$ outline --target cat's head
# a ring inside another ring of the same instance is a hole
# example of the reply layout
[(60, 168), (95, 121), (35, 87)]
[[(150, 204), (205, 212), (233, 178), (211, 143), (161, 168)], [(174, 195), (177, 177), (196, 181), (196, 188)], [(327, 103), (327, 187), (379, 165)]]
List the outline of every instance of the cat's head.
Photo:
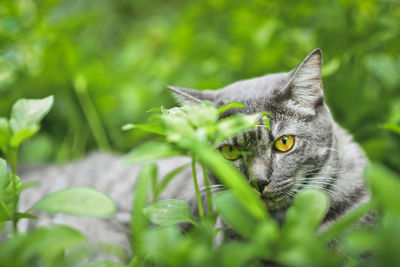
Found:
[(270, 210), (277, 210), (289, 206), (295, 193), (301, 189), (303, 184), (309, 184), (314, 175), (324, 166), (331, 151), (333, 136), (332, 131), (333, 121), (329, 111), (324, 102), (321, 74), (322, 55), (320, 49), (315, 49), (293, 70), (287, 73), (272, 74), (247, 80), (236, 82), (219, 90), (210, 90), (200, 91), (170, 86), (180, 103), (191, 104), (209, 101), (218, 107), (234, 101), (245, 104), (245, 109), (231, 109), (220, 116), (224, 117), (240, 112), (250, 114), (267, 111), (271, 126), (270, 131), (263, 127), (257, 127), (238, 136), (221, 142), (216, 148), (225, 151), (245, 151), (244, 155), (228, 157), (258, 191)]

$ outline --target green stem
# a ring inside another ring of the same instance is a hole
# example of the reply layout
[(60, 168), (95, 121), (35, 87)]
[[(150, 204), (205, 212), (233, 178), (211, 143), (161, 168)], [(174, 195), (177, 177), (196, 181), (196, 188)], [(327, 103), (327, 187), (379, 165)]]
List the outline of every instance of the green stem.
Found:
[(86, 83), (81, 78), (76, 80), (74, 88), (78, 98), (78, 100), (82, 108), (84, 114), (89, 124), (92, 133), (98, 145), (101, 150), (109, 151), (111, 150), (111, 146), (109, 142), (105, 131), (102, 125), (100, 118), (87, 90)]
[(7, 160), (11, 168), (12, 173), (15, 174), (16, 174), (18, 161), (18, 149), (13, 147), (11, 147), (7, 156)]
[(204, 211), (203, 209), (201, 196), (198, 183), (196, 171), (196, 163), (194, 155), (192, 155), (192, 173), (194, 184), (197, 200), (198, 204), (199, 214), (201, 218), (204, 217)]
[(207, 212), (209, 215), (212, 211), (212, 196), (211, 191), (209, 178), (207, 172), (206, 167), (204, 163), (201, 164), (204, 178), (204, 182), (206, 187), (207, 201)]
[(188, 138), (180, 142), (181, 146), (189, 150), (199, 158), (199, 161), (205, 163), (222, 182), (231, 188), (238, 199), (248, 210), (251, 213), (257, 218), (263, 219), (267, 217), (266, 209), (264, 205), (251, 188), (242, 176), (237, 169), (223, 159), (222, 155), (193, 138)]
[(12, 211), (12, 216), (13, 231), (15, 235), (18, 234), (18, 226), (17, 228), (18, 220), (17, 216), (18, 198), (16, 178), (16, 174), (18, 161), (18, 148), (11, 147), (9, 151), (7, 158), (7, 160), (9, 163), (11, 168), (12, 174), (12, 179), (14, 195), (14, 203)]

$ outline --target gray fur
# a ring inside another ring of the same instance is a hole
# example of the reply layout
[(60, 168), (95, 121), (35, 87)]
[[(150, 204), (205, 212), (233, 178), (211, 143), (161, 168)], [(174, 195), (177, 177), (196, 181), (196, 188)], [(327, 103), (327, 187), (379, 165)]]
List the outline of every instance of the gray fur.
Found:
[[(224, 117), (240, 112), (249, 114), (266, 111), (270, 112), (271, 132), (263, 127), (257, 127), (236, 137), (221, 143), (220, 147), (227, 144), (238, 146), (242, 150), (251, 153), (231, 162), (260, 190), (262, 198), (265, 202), (270, 212), (279, 220), (283, 219), (286, 210), (290, 205), (298, 190), (305, 188), (316, 188), (327, 192), (330, 197), (330, 208), (320, 230), (323, 230), (338, 218), (369, 200), (369, 195), (364, 186), (363, 173), (367, 160), (363, 152), (357, 144), (353, 142), (352, 137), (336, 124), (323, 100), (323, 88), (321, 78), (322, 55), (320, 49), (314, 49), (297, 68), (290, 72), (269, 75), (237, 82), (216, 91), (193, 91), (186, 89), (179, 95), (179, 99), (185, 96), (192, 96), (183, 100), (183, 104), (192, 101), (210, 101), (218, 107), (233, 101), (245, 103), (245, 109), (230, 110), (220, 117)], [(284, 135), (295, 135), (295, 145), (289, 152), (277, 152), (273, 147), (274, 141)]]
[[(258, 188), (271, 214), (279, 221), (283, 219), (287, 210), (298, 190), (305, 188), (318, 188), (327, 192), (330, 197), (330, 208), (320, 229), (324, 230), (337, 219), (370, 199), (363, 182), (363, 172), (367, 159), (360, 148), (345, 131), (335, 123), (328, 108), (323, 101), (323, 89), (321, 79), (321, 67), (322, 57), (320, 49), (314, 49), (297, 68), (290, 72), (274, 74), (237, 82), (215, 91), (211, 90), (198, 91), (172, 86), (170, 88), (181, 103), (198, 103), (202, 101), (210, 101), (218, 107), (233, 101), (245, 103), (245, 110), (232, 109), (222, 114), (221, 118), (240, 112), (251, 114), (264, 111), (270, 112), (271, 132), (263, 127), (257, 127), (238, 136), (222, 142), (219, 146), (226, 144), (234, 144), (250, 154), (232, 162), (254, 186)], [(63, 166), (53, 166), (34, 168), (27, 167), (21, 170), (21, 175), (24, 180), (40, 180), (43, 184), (38, 188), (32, 188), (23, 193), (20, 203), (23, 210), (29, 207), (47, 193), (70, 186), (90, 186), (107, 193), (116, 201), (118, 208), (117, 218), (107, 220), (75, 218), (66, 215), (48, 216), (40, 220), (38, 224), (66, 223), (74, 226), (90, 236), (92, 241), (111, 242), (128, 248), (129, 244), (121, 225), (128, 223), (132, 198), (132, 189), (140, 166), (122, 166), (120, 157), (101, 153), (92, 155), (82, 161)], [(168, 187), (162, 198), (178, 198), (188, 200), (195, 206), (194, 193), (190, 170), (177, 177)], [(273, 142), (282, 135), (295, 135), (295, 145), (289, 152), (278, 152), (273, 149)], [(157, 162), (162, 176), (170, 170), (187, 162), (186, 158), (174, 158)], [(34, 226), (34, 221), (20, 223), (25, 230)]]
[[(31, 181), (40, 181), (40, 186), (24, 189), (19, 202), (20, 210), (25, 211), (46, 195), (52, 192), (72, 186), (85, 186), (94, 188), (107, 194), (116, 202), (117, 212), (115, 216), (105, 219), (78, 217), (63, 214), (51, 215), (39, 212), (32, 212), (41, 218), (37, 220), (20, 220), (19, 228), (23, 233), (39, 226), (47, 226), (55, 224), (69, 225), (87, 235), (90, 245), (109, 244), (117, 245), (130, 252), (130, 245), (126, 231), (129, 228), (133, 190), (141, 165), (125, 165), (121, 156), (98, 152), (94, 152), (87, 156), (84, 160), (63, 165), (37, 166), (22, 166), (18, 172), (24, 182)], [(191, 177), (191, 169), (187, 168), (169, 184), (161, 198), (166, 199), (176, 198), (188, 201), (192, 207), (196, 207), (195, 193)], [(190, 158), (177, 157), (169, 159), (157, 161), (159, 177), (163, 177), (172, 170), (190, 162)], [(119, 260), (109, 255), (101, 254), (96, 259)], [(203, 187), (201, 172), (198, 168), (199, 180), (199, 185)]]

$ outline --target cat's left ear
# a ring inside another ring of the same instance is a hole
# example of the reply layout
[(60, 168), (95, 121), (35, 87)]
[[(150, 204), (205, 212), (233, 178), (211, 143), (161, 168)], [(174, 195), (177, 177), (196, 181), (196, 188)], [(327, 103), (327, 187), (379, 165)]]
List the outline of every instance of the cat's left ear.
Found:
[(289, 99), (289, 103), (294, 105), (302, 107), (306, 112), (310, 112), (314, 113), (315, 108), (323, 103), (323, 87), (321, 77), (322, 53), (320, 49), (316, 48), (300, 63), (298, 67), (291, 72), (289, 81), (285, 87), (284, 92), (288, 95)]
[(215, 97), (216, 91), (208, 90), (199, 91), (199, 90), (190, 89), (174, 86), (167, 86), (173, 93), (178, 102), (183, 105), (188, 104), (200, 104), (201, 102), (208, 101), (213, 102), (213, 101)]

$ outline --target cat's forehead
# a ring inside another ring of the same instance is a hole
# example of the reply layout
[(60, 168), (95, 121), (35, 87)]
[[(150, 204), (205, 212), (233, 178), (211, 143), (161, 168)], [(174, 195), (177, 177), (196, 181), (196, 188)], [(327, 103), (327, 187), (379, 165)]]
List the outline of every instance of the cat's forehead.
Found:
[(223, 105), (230, 102), (240, 102), (244, 104), (252, 104), (253, 106), (257, 103), (265, 103), (274, 96), (279, 93), (289, 80), (289, 73), (278, 73), (276, 74), (271, 74), (259, 77), (246, 80), (239, 81), (229, 85), (219, 90), (218, 89), (217, 106)]
[(270, 74), (263, 76), (245, 80), (239, 81), (229, 85), (223, 88), (218, 91), (220, 97), (226, 99), (231, 99), (237, 101), (243, 99), (261, 97), (266, 97), (270, 96), (274, 94), (276, 90), (280, 90), (287, 83), (289, 79), (289, 73), (278, 73), (276, 74)]
[(219, 107), (231, 102), (242, 102), (246, 107), (237, 112), (252, 113), (266, 111), (269, 105), (268, 105), (275, 96), (280, 93), (289, 80), (289, 73), (278, 73), (276, 74), (271, 74), (246, 80), (239, 81), (229, 85), (217, 91), (218, 93), (215, 103)]

